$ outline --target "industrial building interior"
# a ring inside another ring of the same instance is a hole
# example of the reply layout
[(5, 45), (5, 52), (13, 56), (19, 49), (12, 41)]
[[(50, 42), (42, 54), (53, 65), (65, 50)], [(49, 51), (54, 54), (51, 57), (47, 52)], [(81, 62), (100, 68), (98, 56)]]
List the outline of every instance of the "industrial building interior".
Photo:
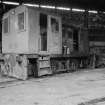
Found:
[[(0, 32), (1, 36), (0, 40), (1, 44), (1, 53), (3, 53), (2, 49), (5, 49), (3, 48), (2, 33), (3, 27), (2, 25), (3, 15), (9, 11), (10, 10), (19, 6), (20, 5), (24, 5), (38, 9), (41, 11), (43, 10), (48, 12), (49, 13), (51, 12), (60, 16), (61, 17), (62, 25), (62, 54), (68, 59), (65, 55), (66, 54), (70, 53), (69, 56), (74, 54), (75, 57), (79, 56), (77, 62), (75, 59), (72, 62), (76, 64), (76, 66), (79, 65), (78, 67), (82, 66), (81, 65), (81, 62), (83, 62), (82, 68), (88, 68), (86, 67), (95, 68), (101, 68), (105, 67), (105, 60), (104, 62), (105, 56), (104, 57), (105, 49), (105, 35), (104, 37), (105, 29), (105, 14), (104, 10), (105, 10), (104, 4), (104, 0), (99, 1), (89, 0), (65, 0), (67, 1), (59, 0), (51, 1), (43, 0), (45, 1), (38, 0), (34, 1), (22, 0), (9, 1), (11, 0), (4, 1), (6, 0), (1, 0), (0, 7), (0, 21), (0, 26), (1, 31)], [(42, 31), (41, 38), (41, 51), (47, 51), (49, 44), (47, 40), (47, 35), (48, 31), (46, 34), (47, 28), (47, 24), (49, 24), (47, 20), (47, 15), (44, 15), (43, 12), (40, 16), (40, 31)], [(54, 22), (56, 25), (55, 31), (57, 32), (58, 31), (59, 33), (59, 23), (57, 23), (56, 19), (51, 18), (51, 24), (52, 26)], [(50, 68), (53, 68), (54, 64), (55, 61), (56, 63), (56, 60), (50, 60), (52, 67)], [(86, 55), (88, 60), (84, 62), (85, 57)], [(59, 66), (59, 58), (56, 64), (57, 65)], [(66, 65), (67, 61), (66, 59), (63, 65)], [(82, 59), (81, 55), (83, 56), (84, 54), (84, 59)], [(20, 29), (22, 23), (17, 23), (20, 24)], [(5, 22), (6, 24), (4, 25), (8, 26), (7, 23)], [(66, 47), (68, 47), (69, 50), (68, 51)], [(5, 31), (7, 31), (6, 28), (5, 26)], [(52, 47), (53, 51), (55, 50)], [(52, 59), (54, 58), (53, 56)], [(79, 35), (80, 33), (80, 37)]]
[[(0, 94), (0, 105), (105, 105), (105, 57), (105, 0), (0, 0)], [(13, 91), (13, 94), (9, 93)], [(10, 88), (10, 91), (7, 89)]]

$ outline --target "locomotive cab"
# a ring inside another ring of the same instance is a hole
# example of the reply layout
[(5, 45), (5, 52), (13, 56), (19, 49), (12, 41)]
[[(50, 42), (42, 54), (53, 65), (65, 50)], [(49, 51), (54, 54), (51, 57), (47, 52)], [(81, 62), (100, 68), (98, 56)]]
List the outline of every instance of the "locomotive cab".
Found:
[(56, 16), (46, 12), (39, 9), (32, 8), (24, 6), (20, 6), (12, 10), (5, 14), (4, 14), (3, 18), (3, 22), (2, 41), (3, 39), (2, 45), (2, 49), (3, 53), (15, 53), (22, 54), (20, 53), (27, 54), (61, 54), (62, 46), (61, 47), (62, 43), (61, 22), (61, 18), (58, 16)]

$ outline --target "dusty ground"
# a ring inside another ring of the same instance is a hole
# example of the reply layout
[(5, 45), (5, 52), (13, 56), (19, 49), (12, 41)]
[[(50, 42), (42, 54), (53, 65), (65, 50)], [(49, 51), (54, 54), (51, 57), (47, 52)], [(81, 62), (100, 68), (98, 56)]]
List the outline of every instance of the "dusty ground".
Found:
[[(30, 79), (25, 81), (23, 81), (12, 79), (7, 79), (5, 76), (4, 80), (6, 80), (2, 82), (3, 78), (1, 76), (0, 83), (0, 105), (105, 105), (105, 69), (98, 69), (96, 70), (89, 70), (72, 73), (66, 73), (48, 77), (34, 79)], [(5, 81), (8, 80), (8, 82)]]

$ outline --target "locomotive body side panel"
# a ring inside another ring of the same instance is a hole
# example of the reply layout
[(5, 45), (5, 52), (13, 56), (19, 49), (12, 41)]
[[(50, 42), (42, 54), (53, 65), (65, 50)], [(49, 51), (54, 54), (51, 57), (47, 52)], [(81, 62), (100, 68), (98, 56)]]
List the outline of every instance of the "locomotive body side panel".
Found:
[(29, 41), (28, 44), (29, 42), (28, 48), (29, 46), (29, 53), (37, 53), (38, 55), (39, 49), (39, 37), (40, 37), (39, 33), (40, 35), (39, 30), (39, 12), (32, 8), (28, 8), (28, 24), (29, 28), (28, 26), (29, 34), (28, 32), (29, 36)]
[[(27, 17), (27, 8), (23, 6), (21, 6), (17, 7), (17, 8), (10, 11), (5, 15), (4, 14), (3, 20), (3, 24), (2, 39), (2, 52), (5, 53), (28, 53), (28, 32), (27, 28), (28, 30), (27, 20), (28, 22)], [(8, 21), (6, 20), (7, 18), (8, 20)]]

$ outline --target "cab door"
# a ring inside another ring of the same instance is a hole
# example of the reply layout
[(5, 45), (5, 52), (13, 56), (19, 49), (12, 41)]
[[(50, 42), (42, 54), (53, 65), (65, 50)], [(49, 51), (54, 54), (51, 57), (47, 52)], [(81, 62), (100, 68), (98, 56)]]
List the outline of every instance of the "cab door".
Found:
[(62, 52), (62, 31), (61, 22), (61, 18), (58, 16), (49, 15), (48, 18), (48, 49), (51, 55), (52, 54), (61, 54)]
[(40, 53), (46, 53), (47, 51), (47, 14), (41, 13), (39, 15), (39, 20), (40, 34)]

